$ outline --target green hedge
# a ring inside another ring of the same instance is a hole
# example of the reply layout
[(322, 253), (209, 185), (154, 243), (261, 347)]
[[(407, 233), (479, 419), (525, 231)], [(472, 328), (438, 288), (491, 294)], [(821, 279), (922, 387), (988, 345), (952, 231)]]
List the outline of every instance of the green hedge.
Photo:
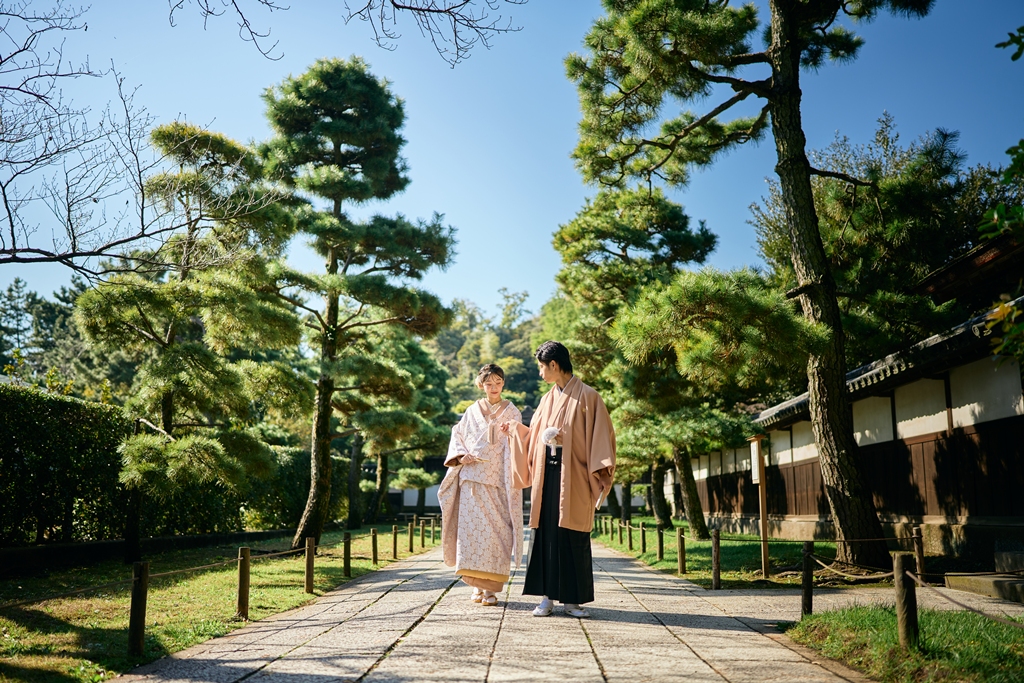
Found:
[[(133, 421), (118, 408), (8, 384), (0, 384), (0, 547), (49, 542), (67, 542), (121, 539), (124, 529), (128, 498), (118, 479), (122, 464), (116, 447), (133, 431)], [(142, 537), (240, 531), (243, 527), (242, 509), (246, 501), (214, 482), (191, 487), (166, 498), (145, 500), (140, 523)], [(308, 458), (306, 480), (308, 486)]]
[(118, 408), (56, 395), (39, 390), (0, 384), (0, 538), (1, 545), (18, 545), (47, 541), (70, 541), (120, 538), (124, 522), (124, 493), (118, 482), (120, 462), (116, 449), (123, 438), (132, 432), (132, 422)]

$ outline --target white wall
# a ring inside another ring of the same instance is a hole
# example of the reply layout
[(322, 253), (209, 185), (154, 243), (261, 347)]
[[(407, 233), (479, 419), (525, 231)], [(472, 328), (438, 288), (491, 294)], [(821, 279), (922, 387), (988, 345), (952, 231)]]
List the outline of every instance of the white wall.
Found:
[(736, 463), (738, 458), (742, 455), (743, 451), (737, 451), (737, 449), (729, 449), (723, 452), (723, 461), (722, 465), (723, 469), (723, 473), (733, 473), (737, 471)]
[(792, 462), (797, 462), (817, 458), (818, 454), (810, 421), (802, 421), (792, 425)]
[(853, 415), (856, 444), (861, 446), (890, 441), (894, 439), (892, 415), (892, 403), (889, 396), (870, 397), (853, 403)]
[[(439, 507), (438, 493), (439, 485), (435, 485), (426, 489), (425, 504), (426, 507)], [(415, 508), (417, 503), (418, 491), (414, 489), (407, 489), (403, 491), (403, 505), (407, 508), (411, 507)]]
[(708, 476), (721, 476), (722, 470), (723, 455), (721, 451), (711, 452), (709, 459), (709, 469)]
[(1024, 414), (1020, 368), (1015, 360), (986, 358), (950, 371), (953, 425), (959, 427)]
[(899, 387), (895, 390), (895, 407), (897, 422), (897, 437), (903, 439), (919, 435), (945, 431), (947, 426), (944, 380), (922, 379), (907, 385)]
[[(789, 430), (768, 431), (768, 447), (770, 454), (768, 462), (774, 465), (787, 465), (792, 463), (793, 459), (791, 434)], [(750, 460), (750, 454), (748, 451), (747, 456), (748, 464)], [(764, 448), (764, 442), (761, 447)]]

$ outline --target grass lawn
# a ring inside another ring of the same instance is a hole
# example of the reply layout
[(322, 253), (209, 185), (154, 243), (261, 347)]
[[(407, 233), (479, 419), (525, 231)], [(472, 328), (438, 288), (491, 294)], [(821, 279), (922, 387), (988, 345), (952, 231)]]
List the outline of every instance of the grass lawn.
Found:
[(807, 616), (786, 632), (791, 638), (820, 652), (828, 657), (865, 672), (870, 677), (886, 683), (921, 683), (943, 681), (1005, 683), (1024, 681), (1024, 630), (1001, 624), (971, 613), (924, 610), (919, 611), (921, 650), (907, 654), (899, 648), (894, 608), (855, 607)]
[[(105, 680), (141, 664), (227, 633), (246, 624), (236, 618), (237, 568), (236, 564), (151, 580), (148, 597), (145, 654), (135, 659), (127, 655), (130, 585), (13, 608), (0, 609), (0, 681), (52, 682)], [(256, 620), (305, 604), (343, 583), (342, 531), (325, 533), (316, 560), (314, 595), (304, 593), (304, 554), (259, 560), (256, 551), (285, 551), (291, 539), (284, 538), (252, 544), (250, 619)], [(29, 578), (0, 581), (0, 604), (131, 578), (131, 568), (113, 560), (93, 567), (54, 571), (44, 578)], [(237, 549), (222, 546), (170, 552), (148, 558), (151, 574), (208, 564), (237, 557)], [(373, 571), (368, 527), (353, 533), (351, 571), (353, 578)], [(380, 566), (387, 564), (391, 557), (391, 525), (377, 526)], [(399, 526), (399, 557), (408, 557), (408, 539)], [(425, 549), (433, 547), (428, 529)], [(419, 538), (415, 540), (416, 552), (420, 552)]]
[[(768, 588), (773, 587), (790, 588), (799, 587), (801, 580), (799, 569), (802, 559), (802, 542), (769, 542), (769, 559), (773, 574), (768, 581), (761, 577), (761, 557), (760, 540), (758, 536), (727, 534), (721, 540), (721, 588)], [(633, 530), (633, 551), (628, 549), (627, 531), (623, 528), (623, 543), (619, 545), (617, 529), (611, 537), (600, 534), (597, 521), (592, 536), (595, 541), (635, 557), (657, 569), (675, 574), (677, 569), (676, 534), (674, 530), (664, 531), (664, 560), (657, 561), (657, 541), (656, 522), (654, 518), (634, 516), (631, 524), (637, 528), (642, 521), (647, 528), (647, 553), (641, 553), (640, 531)], [(687, 572), (683, 577), (705, 588), (710, 588), (712, 576), (712, 541), (695, 541), (689, 538), (687, 523), (675, 521), (676, 526), (686, 529), (685, 547)], [(815, 541), (815, 553), (827, 557), (835, 557), (835, 543)]]

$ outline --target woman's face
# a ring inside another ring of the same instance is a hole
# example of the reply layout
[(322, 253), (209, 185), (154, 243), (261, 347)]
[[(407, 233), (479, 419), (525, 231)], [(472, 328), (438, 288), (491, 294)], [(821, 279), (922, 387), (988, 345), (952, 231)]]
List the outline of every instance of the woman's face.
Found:
[(499, 400), (503, 389), (504, 381), (502, 378), (494, 374), (491, 374), (483, 380), (481, 387), (489, 401), (493, 402)]

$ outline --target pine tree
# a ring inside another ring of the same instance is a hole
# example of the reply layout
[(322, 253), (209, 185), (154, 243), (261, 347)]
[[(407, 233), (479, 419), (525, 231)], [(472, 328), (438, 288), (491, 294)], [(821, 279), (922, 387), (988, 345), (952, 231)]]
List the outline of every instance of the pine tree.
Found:
[(266, 474), (272, 466), (271, 451), (252, 428), (254, 403), (285, 404), (307, 393), (306, 384), (287, 364), (254, 362), (252, 350), (296, 346), (300, 335), (295, 314), (267, 289), (272, 258), (279, 257), (295, 222), (281, 203), (285, 197), (260, 185), (260, 167), (253, 151), (227, 138), (186, 124), (176, 123), (154, 129), (154, 143), (179, 166), (146, 180), (147, 191), (184, 216), (185, 228), (158, 246), (162, 259), (173, 259), (175, 270), (161, 273), (124, 273), (113, 276), (76, 298), (75, 318), (84, 335), (102, 350), (130, 352), (138, 364), (132, 395), (125, 407), (146, 425), (120, 447), (125, 465), (120, 478), (133, 495), (126, 531), (127, 559), (138, 559), (139, 514), (145, 497), (164, 496), (194, 482), (217, 482), (228, 488), (243, 489), (248, 476)]
[[(821, 241), (811, 185), (811, 175), (832, 175), (862, 186), (866, 181), (811, 167), (807, 157), (801, 119), (801, 69), (822, 67), (826, 59), (840, 61), (854, 59), (862, 41), (839, 22), (844, 16), (867, 21), (884, 11), (910, 16), (926, 16), (935, 0), (770, 0), (765, 49), (753, 52), (750, 42), (761, 27), (755, 6), (693, 0), (605, 0), (606, 15), (596, 22), (585, 40), (590, 55), (569, 57), (567, 67), (570, 78), (578, 84), (584, 115), (576, 157), (586, 179), (616, 184), (635, 176), (646, 182), (685, 184), (691, 166), (704, 166), (739, 144), (765, 137), (770, 127), (779, 160), (776, 166), (797, 284), (790, 294), (799, 300), (809, 321), (826, 326), (831, 342), (812, 353), (807, 366), (811, 415), (827, 495), (839, 541), (882, 538), (881, 528), (868, 485), (856, 462), (851, 409), (845, 390), (846, 354), (836, 288)], [(883, 542), (839, 543), (839, 559), (873, 567), (889, 561)], [(696, 104), (727, 89), (718, 102), (703, 113), (685, 111), (661, 122), (660, 131), (648, 136), (668, 103)], [(719, 118), (751, 97), (762, 101), (758, 113), (724, 122)]]
[(18, 350), (23, 358), (29, 356), (32, 327), (32, 310), (39, 300), (38, 294), (28, 290), (26, 282), (17, 276), (0, 297), (0, 368), (14, 362), (13, 351)]
[[(375, 78), (362, 60), (319, 59), (304, 75), (287, 78), (281, 85), (264, 92), (268, 118), (276, 134), (262, 149), (271, 175), (327, 207), (310, 209), (301, 227), (325, 262), (325, 273), (317, 275), (282, 270), (277, 291), (306, 313), (306, 324), (313, 329), (315, 350), (319, 365), (313, 415), (311, 455), (312, 482), (306, 508), (292, 544), (298, 548), (308, 536), (319, 538), (326, 524), (331, 482), (330, 444), (337, 435), (352, 434), (352, 461), (361, 459), (363, 435), (353, 421), (352, 399), (338, 395), (348, 385), (347, 397), (386, 395), (404, 379), (359, 346), (369, 327), (396, 325), (421, 335), (432, 335), (448, 321), (450, 313), (433, 294), (406, 285), (433, 267), (445, 267), (453, 256), (453, 231), (443, 225), (438, 214), (429, 222), (375, 216), (364, 222), (352, 221), (343, 209), (348, 205), (387, 199), (408, 185), (405, 162), (400, 155), (404, 108), (385, 82)], [(358, 376), (358, 385), (338, 384), (341, 375)], [(337, 432), (331, 422), (337, 409), (345, 425)], [(311, 305), (304, 296), (321, 298), (322, 306)]]

